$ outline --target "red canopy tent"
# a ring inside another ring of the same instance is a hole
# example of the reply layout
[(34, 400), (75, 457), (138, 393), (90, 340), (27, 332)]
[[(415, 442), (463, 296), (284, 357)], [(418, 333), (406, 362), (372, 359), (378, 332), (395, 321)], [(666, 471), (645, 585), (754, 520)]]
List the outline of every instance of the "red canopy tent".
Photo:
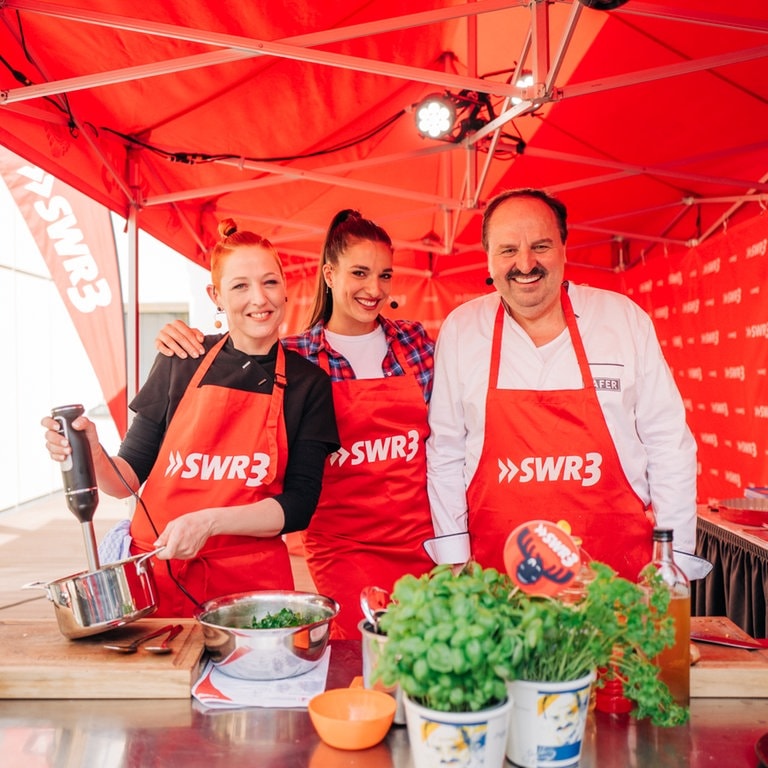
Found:
[[(609, 269), (624, 268), (658, 247), (700, 242), (767, 192), (768, 7), (763, 0), (746, 0), (731, 7), (722, 0), (631, 1), (611, 11), (589, 9), (577, 1), (482, 0), (464, 3), (445, 0), (395, 0), (385, 4), (348, 0), (261, 4), (227, 0), (215, 4), (174, 0), (138, 5), (120, 0), (81, 0), (77, 4), (7, 0), (0, 11), (1, 143), (126, 217), (136, 212), (140, 227), (202, 264), (218, 218), (230, 214), (272, 239), (296, 270), (314, 266), (325, 225), (336, 210), (354, 205), (383, 224), (397, 240), (399, 263), (437, 275), (484, 262), (478, 244), (478, 209), (500, 187), (542, 185), (562, 196), (571, 211), (571, 262)], [(447, 91), (484, 103), (471, 132), (455, 144), (420, 138), (415, 129), (412, 107), (428, 93)], [(532, 73), (533, 85), (523, 89), (513, 85), (523, 69)]]

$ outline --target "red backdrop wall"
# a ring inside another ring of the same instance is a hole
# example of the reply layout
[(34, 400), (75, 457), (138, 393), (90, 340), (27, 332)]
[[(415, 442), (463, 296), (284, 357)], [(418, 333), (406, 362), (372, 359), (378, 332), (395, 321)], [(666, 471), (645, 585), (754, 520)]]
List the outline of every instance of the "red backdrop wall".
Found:
[(689, 423), (698, 443), (699, 500), (702, 504), (743, 495), (747, 487), (768, 485), (768, 215), (762, 215), (722, 233), (698, 247), (672, 256), (660, 256), (623, 274), (623, 290), (649, 312), (685, 402)]

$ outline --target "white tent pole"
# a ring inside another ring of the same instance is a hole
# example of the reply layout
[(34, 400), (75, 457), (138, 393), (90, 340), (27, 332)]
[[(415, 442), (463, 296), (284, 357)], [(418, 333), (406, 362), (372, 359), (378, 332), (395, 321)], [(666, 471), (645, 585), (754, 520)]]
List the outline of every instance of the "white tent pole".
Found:
[[(459, 18), (525, 4), (528, 0), (488, 0), (351, 27), (325, 31), (319, 34), (292, 37), (282, 41), (261, 40), (238, 35), (226, 35), (210, 31), (140, 20), (92, 11), (84, 11), (35, 0), (6, 0), (4, 7), (127, 30), (140, 31), (152, 35), (234, 49), (237, 57), (269, 55), (357, 71), (428, 83), (458, 91), (464, 89), (503, 95), (517, 95), (517, 89), (491, 80), (465, 77), (441, 71), (395, 64), (304, 47), (309, 45), (318, 46), (329, 42), (372, 35), (398, 29), (426, 25), (453, 18)], [(4, 91), (2, 97), (9, 102), (29, 98), (29, 89), (33, 88), (33, 98), (64, 92), (70, 85), (76, 88), (89, 87), (80, 77), (73, 82), (49, 83)], [(124, 76), (131, 79), (130, 71), (110, 73), (98, 73), (90, 86), (102, 85), (101, 80), (110, 83), (119, 82)], [(160, 62), (159, 71), (167, 70), (168, 62)], [(153, 76), (149, 69), (143, 72), (144, 77)]]
[[(443, 251), (446, 255), (452, 251), (454, 243), (457, 224), (460, 216), (458, 212), (450, 210), (444, 207), (442, 211)], [(445, 195), (450, 194), (452, 183), (453, 185), (453, 167), (451, 154), (447, 154), (442, 156), (440, 160), (443, 189)], [(436, 267), (434, 255), (430, 264), (430, 269), (432, 276), (434, 276)]]
[[(746, 195), (739, 199), (724, 213), (703, 233), (699, 236), (699, 243), (707, 239), (715, 232), (721, 228), (735, 212), (751, 198), (756, 189), (750, 189)], [(768, 182), (768, 173), (760, 177), (761, 184)], [(762, 197), (758, 202), (762, 205)]]
[[(473, 79), (477, 77), (478, 42), (477, 37), (477, 18), (470, 15), (467, 19), (467, 63), (468, 73)], [(466, 193), (461, 199), (465, 207), (473, 204), (478, 172), (478, 156), (477, 149), (473, 144), (467, 143), (466, 150), (469, 178)]]
[(127, 220), (128, 248), (128, 298), (126, 306), (127, 399), (129, 404), (137, 393), (139, 385), (139, 303), (138, 299), (139, 273), (138, 217), (140, 198), (138, 159), (136, 155), (139, 150), (128, 148), (128, 161), (130, 184), (133, 194), (129, 204)]

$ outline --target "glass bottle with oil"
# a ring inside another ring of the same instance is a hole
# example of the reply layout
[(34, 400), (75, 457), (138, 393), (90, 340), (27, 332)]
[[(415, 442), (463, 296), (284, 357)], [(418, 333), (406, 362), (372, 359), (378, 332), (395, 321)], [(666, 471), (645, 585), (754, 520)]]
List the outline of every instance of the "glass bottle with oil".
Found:
[(674, 621), (675, 633), (674, 644), (662, 651), (656, 659), (660, 672), (660, 679), (666, 683), (678, 704), (688, 707), (690, 696), (690, 589), (689, 582), (685, 574), (675, 562), (673, 552), (673, 530), (665, 528), (655, 528), (653, 534), (653, 555), (650, 565), (660, 575), (670, 592), (670, 599), (668, 614)]

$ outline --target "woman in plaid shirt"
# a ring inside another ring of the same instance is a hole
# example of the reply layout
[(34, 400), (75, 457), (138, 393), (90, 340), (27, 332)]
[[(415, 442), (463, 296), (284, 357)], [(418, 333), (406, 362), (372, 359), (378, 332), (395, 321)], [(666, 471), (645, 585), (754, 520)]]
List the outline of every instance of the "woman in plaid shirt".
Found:
[(330, 223), (322, 253), (309, 329), (302, 334), (284, 339), (284, 343), (330, 373), (338, 428), (342, 446), (326, 463), (320, 502), (303, 536), (309, 569), (318, 590), (335, 598), (342, 606), (333, 628), (333, 637), (359, 638), (358, 624), (362, 618), (359, 597), (362, 586), (377, 585), (389, 590), (401, 575), (426, 573), (434, 564), (421, 545), (434, 535), (426, 490), (425, 442), (428, 435), (427, 406), (431, 394), (434, 344), (419, 322), (387, 319), (379, 313), (389, 299), (393, 269), (393, 247), (386, 231), (354, 210), (343, 210)]
[[(393, 269), (393, 247), (385, 230), (349, 208), (338, 213), (331, 222), (322, 251), (309, 327), (304, 333), (284, 339), (283, 343), (330, 373), (341, 448), (326, 461), (320, 502), (303, 536), (309, 570), (318, 591), (336, 599), (342, 607), (331, 629), (334, 638), (359, 638), (358, 623), (363, 619), (359, 598), (362, 587), (374, 584), (389, 590), (401, 575), (426, 573), (434, 564), (421, 544), (434, 535), (426, 489), (425, 441), (428, 435), (427, 406), (431, 394), (434, 344), (419, 322), (383, 318), (380, 312), (389, 299)], [(191, 354), (199, 349), (201, 340), (177, 321), (158, 335), (158, 347), (167, 354), (181, 346)]]

